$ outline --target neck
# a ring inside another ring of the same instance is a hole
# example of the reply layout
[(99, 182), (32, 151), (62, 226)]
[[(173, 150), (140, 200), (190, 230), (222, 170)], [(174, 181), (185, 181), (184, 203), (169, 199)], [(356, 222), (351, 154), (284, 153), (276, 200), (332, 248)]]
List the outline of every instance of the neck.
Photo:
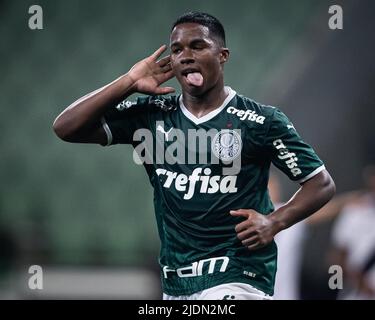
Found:
[(221, 106), (224, 101), (229, 93), (222, 83), (220, 86), (215, 86), (207, 91), (202, 95), (198, 96), (194, 96), (184, 92), (182, 98), (185, 106), (192, 114), (198, 118), (200, 118)]

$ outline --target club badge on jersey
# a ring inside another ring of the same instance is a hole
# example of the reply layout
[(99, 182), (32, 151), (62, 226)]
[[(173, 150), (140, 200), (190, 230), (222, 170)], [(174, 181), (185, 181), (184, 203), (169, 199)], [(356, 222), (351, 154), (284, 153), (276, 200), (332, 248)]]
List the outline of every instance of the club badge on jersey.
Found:
[(216, 134), (213, 139), (212, 144), (212, 151), (215, 155), (218, 158), (224, 162), (232, 161), (238, 157), (241, 153), (242, 147), (242, 141), (240, 133), (239, 135), (240, 130), (223, 129)]

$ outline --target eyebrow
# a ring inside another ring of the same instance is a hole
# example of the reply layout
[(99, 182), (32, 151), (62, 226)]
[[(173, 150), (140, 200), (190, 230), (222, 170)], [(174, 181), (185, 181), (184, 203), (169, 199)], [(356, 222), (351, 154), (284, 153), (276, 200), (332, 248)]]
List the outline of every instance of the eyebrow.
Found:
[[(203, 38), (196, 38), (192, 40), (191, 40), (189, 44), (209, 43), (211, 43)], [(181, 42), (180, 41), (176, 41), (172, 43), (171, 43), (170, 47), (176, 46), (181, 44)]]

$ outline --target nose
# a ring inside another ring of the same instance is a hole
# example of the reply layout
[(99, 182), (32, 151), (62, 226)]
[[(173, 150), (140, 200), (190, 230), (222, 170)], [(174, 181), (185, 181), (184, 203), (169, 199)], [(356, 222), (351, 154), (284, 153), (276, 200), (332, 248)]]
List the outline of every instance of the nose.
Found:
[(194, 57), (192, 55), (190, 50), (186, 49), (184, 49), (180, 61), (181, 64), (190, 64), (195, 62)]
[(188, 57), (184, 58), (183, 57), (180, 61), (181, 64), (191, 64), (195, 62), (196, 61), (192, 58)]

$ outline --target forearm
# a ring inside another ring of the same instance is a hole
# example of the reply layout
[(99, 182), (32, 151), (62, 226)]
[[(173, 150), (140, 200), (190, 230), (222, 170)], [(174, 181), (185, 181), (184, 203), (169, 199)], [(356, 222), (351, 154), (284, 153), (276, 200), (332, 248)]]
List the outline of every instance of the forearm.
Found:
[(133, 80), (126, 74), (125, 74), (107, 85), (92, 92), (82, 97), (74, 102), (61, 113), (56, 119), (53, 125), (54, 130), (59, 137), (65, 140), (71, 139), (79, 132), (89, 128), (99, 122), (101, 118), (108, 108), (120, 102), (133, 93)]
[(333, 196), (335, 192), (335, 184), (327, 171), (323, 171), (308, 181), (304, 183), (301, 187), (287, 203), (272, 213), (269, 218), (273, 223), (275, 227), (276, 233), (291, 226), (300, 221), (308, 217), (325, 205)]

